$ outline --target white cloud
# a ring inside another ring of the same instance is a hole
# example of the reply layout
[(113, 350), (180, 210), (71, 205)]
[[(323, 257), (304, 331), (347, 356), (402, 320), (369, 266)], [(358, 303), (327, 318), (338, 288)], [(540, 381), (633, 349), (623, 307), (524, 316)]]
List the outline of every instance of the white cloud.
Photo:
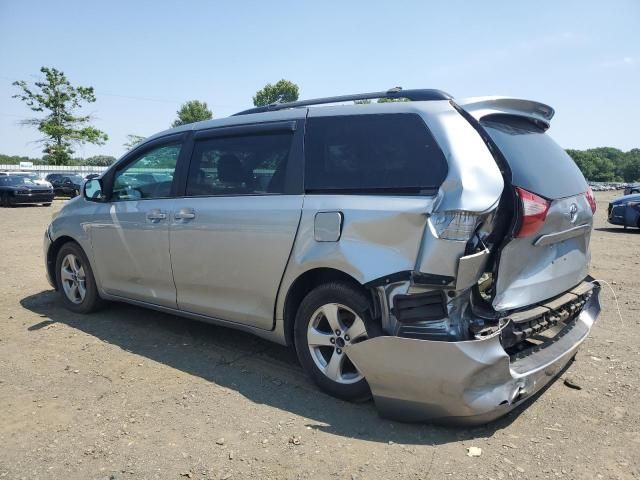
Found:
[(640, 57), (626, 56), (618, 59), (610, 60), (601, 63), (600, 66), (603, 68), (616, 68), (632, 66), (636, 66), (640, 61)]

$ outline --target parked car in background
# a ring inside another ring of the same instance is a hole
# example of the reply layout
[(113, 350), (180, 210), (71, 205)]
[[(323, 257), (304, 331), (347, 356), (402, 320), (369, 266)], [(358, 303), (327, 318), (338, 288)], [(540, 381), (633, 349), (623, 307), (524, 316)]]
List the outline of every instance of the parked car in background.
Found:
[(30, 179), (24, 176), (16, 175), (2, 175), (0, 178), (0, 206), (7, 207), (23, 204), (41, 204), (45, 206), (49, 206), (53, 200), (54, 193), (52, 188), (36, 184)]
[(85, 179), (78, 174), (69, 174), (53, 173), (55, 174), (50, 174), (45, 177), (52, 185), (56, 195), (74, 197), (80, 194), (81, 189)]
[(42, 179), (37, 173), (33, 172), (25, 172), (20, 171), (16, 172), (10, 172), (9, 175), (21, 176), (29, 179), (38, 185), (45, 187), (52, 187), (51, 183), (46, 180)]
[[(294, 346), (302, 366), (321, 389), (342, 399), (360, 400), (372, 394), (377, 407), (385, 416), (402, 420), (432, 420), (480, 423), (499, 417), (536, 394), (568, 365), (599, 315), (599, 288), (588, 275), (589, 243), (596, 203), (592, 192), (574, 161), (546, 133), (555, 110), (539, 102), (501, 97), (483, 97), (457, 100), (438, 90), (395, 90), (271, 105), (245, 111), (228, 118), (185, 125), (147, 138), (104, 173), (84, 185), (83, 196), (64, 205), (44, 234), (46, 273), (68, 310), (89, 314), (106, 300), (123, 301), (247, 331), (276, 342)], [(412, 101), (354, 105), (312, 106), (383, 97)]]
[(624, 195), (628, 195), (640, 193), (640, 183), (636, 183), (634, 184), (628, 185), (624, 190)]
[(630, 227), (640, 228), (640, 193), (635, 193), (630, 195), (626, 195), (613, 200), (608, 204), (608, 222), (614, 225), (619, 225), (625, 228)]

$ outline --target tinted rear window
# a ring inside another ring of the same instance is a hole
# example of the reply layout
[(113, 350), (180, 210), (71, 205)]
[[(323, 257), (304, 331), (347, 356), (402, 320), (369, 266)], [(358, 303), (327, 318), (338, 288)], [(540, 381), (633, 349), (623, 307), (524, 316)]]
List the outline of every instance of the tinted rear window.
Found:
[(582, 174), (573, 160), (545, 131), (525, 118), (506, 115), (493, 115), (480, 120), (483, 126), (504, 155), (512, 171), (512, 183), (534, 193), (550, 199), (556, 199), (580, 194), (587, 190), (587, 184)]
[(361, 115), (312, 118), (308, 120), (305, 147), (305, 189), (311, 192), (326, 191), (363, 193), (367, 192), (423, 194), (432, 194), (443, 182), (447, 174), (447, 164), (443, 154), (422, 119), (417, 114), (383, 114), (379, 115)]

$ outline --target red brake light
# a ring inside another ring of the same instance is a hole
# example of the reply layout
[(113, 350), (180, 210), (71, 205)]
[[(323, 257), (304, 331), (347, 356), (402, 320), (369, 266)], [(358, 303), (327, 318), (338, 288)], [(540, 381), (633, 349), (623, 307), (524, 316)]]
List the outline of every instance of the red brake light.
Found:
[(522, 217), (520, 227), (515, 236), (519, 238), (532, 235), (540, 229), (544, 222), (550, 206), (550, 202), (543, 198), (519, 187), (515, 187), (521, 203), (521, 211)]
[(596, 201), (591, 187), (588, 187), (588, 189), (585, 193), (585, 196), (591, 208), (593, 214), (594, 213), (595, 215), (596, 209)]

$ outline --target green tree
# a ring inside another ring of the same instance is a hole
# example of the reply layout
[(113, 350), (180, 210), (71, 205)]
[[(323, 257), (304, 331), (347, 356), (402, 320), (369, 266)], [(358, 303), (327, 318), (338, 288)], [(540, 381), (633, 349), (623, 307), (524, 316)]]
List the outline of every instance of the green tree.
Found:
[[(402, 102), (406, 102), (410, 101), (409, 99), (402, 97), (398, 98), (378, 98), (375, 103), (383, 103)], [(370, 104), (373, 102), (372, 101), (368, 99), (364, 99), (362, 100), (356, 100), (355, 99), (354, 104)]]
[(613, 181), (617, 180), (616, 167), (615, 161), (603, 155), (602, 149), (592, 149), (587, 151), (573, 150), (567, 150), (567, 152), (573, 159), (585, 177), (591, 181)]
[(619, 176), (623, 178), (627, 182), (631, 182), (640, 181), (640, 149), (633, 149), (628, 152), (626, 152), (625, 157), (620, 164), (618, 172)]
[(400, 98), (381, 98), (377, 99), (377, 103), (384, 103), (403, 102), (409, 102), (410, 100), (406, 98), (402, 97), (398, 97)]
[(142, 142), (146, 137), (133, 134), (129, 134), (128, 136), (127, 134), (127, 140), (123, 145), (127, 150), (131, 149)]
[(90, 157), (84, 160), (83, 164), (90, 166), (109, 166), (115, 162), (116, 158), (112, 156), (102, 155), (99, 155)]
[(43, 67), (39, 70), (44, 75), (44, 79), (31, 85), (24, 81), (16, 81), (12, 83), (22, 91), (12, 97), (24, 102), (32, 111), (46, 113), (44, 117), (34, 118), (26, 120), (22, 124), (36, 126), (43, 136), (41, 142), (44, 146), (43, 152), (54, 165), (65, 165), (70, 161), (73, 150), (72, 145), (90, 143), (100, 145), (104, 144), (108, 138), (107, 134), (88, 124), (92, 117), (75, 115), (76, 110), (82, 107), (82, 103), (92, 103), (96, 101), (93, 87), (71, 86), (64, 73), (54, 68)]
[(21, 162), (31, 162), (37, 165), (43, 164), (42, 159), (36, 158), (32, 158), (24, 156), (12, 156), (0, 154), (0, 165), (17, 165)]
[(285, 79), (281, 79), (277, 83), (273, 84), (268, 83), (260, 90), (258, 90), (253, 98), (253, 103), (256, 107), (268, 105), (274, 103), (279, 103), (292, 102), (298, 100), (299, 96), (299, 88), (297, 84)]
[(213, 115), (212, 111), (208, 109), (206, 102), (201, 102), (197, 100), (191, 100), (183, 104), (180, 109), (176, 112), (178, 117), (173, 123), (171, 127), (176, 127), (178, 126), (211, 119)]

